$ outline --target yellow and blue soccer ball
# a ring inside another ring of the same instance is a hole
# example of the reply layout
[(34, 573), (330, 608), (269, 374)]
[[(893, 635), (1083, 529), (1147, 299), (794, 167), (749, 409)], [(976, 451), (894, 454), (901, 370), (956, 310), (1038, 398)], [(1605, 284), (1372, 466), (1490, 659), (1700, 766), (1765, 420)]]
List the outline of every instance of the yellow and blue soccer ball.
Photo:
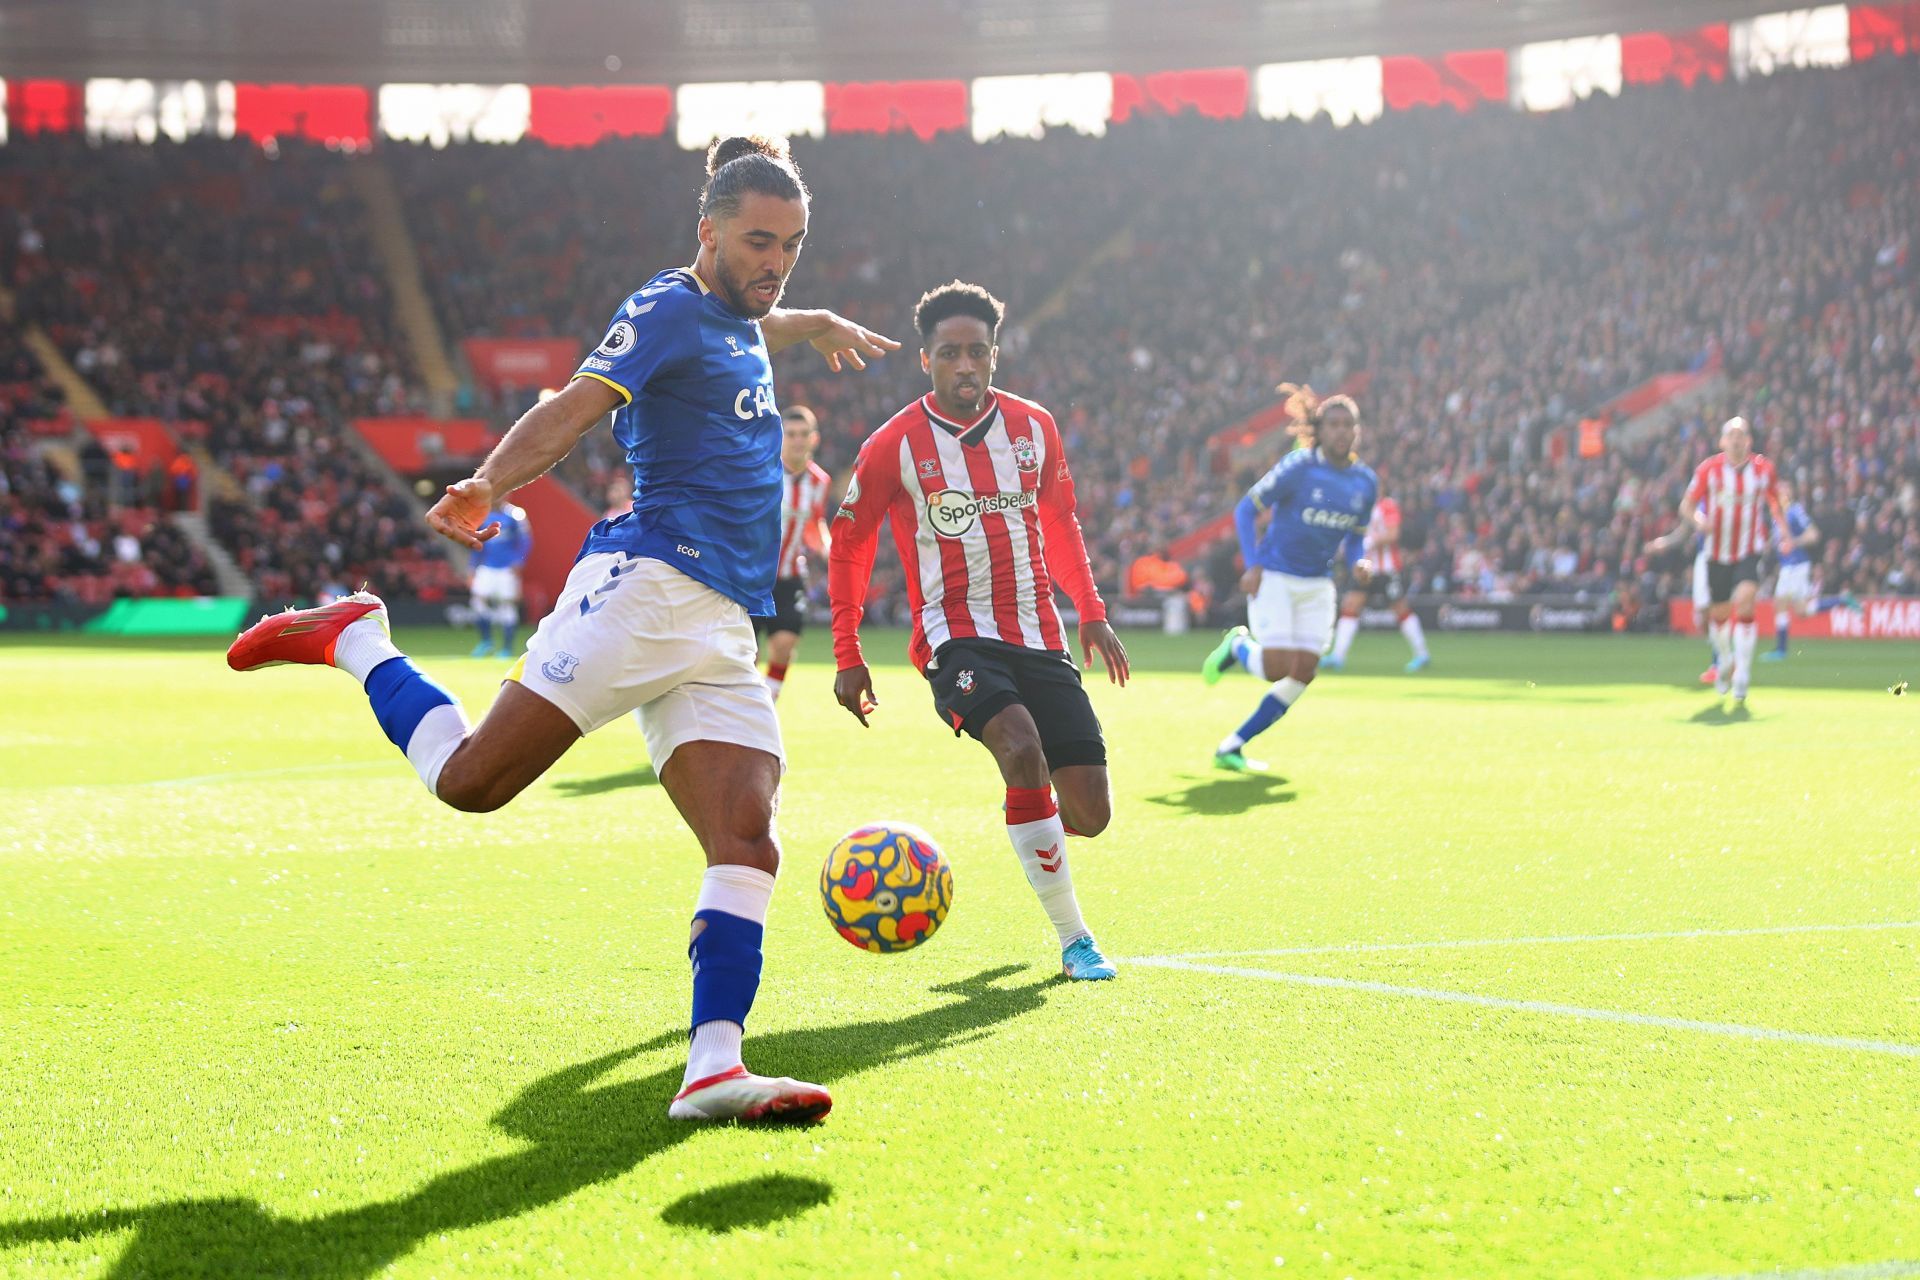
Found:
[(953, 879), (950, 867), (936, 844), (923, 830), (906, 823), (888, 822), (862, 826), (842, 838), (828, 855), (821, 876), (821, 897), (828, 920), (839, 934), (854, 945), (875, 954), (905, 951), (929, 939), (944, 921), (953, 899)]

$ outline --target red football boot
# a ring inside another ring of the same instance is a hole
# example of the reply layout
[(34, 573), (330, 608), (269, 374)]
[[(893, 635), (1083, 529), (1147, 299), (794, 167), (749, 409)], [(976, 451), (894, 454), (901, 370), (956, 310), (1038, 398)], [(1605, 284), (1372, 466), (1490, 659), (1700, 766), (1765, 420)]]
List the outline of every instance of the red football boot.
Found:
[(387, 623), (384, 601), (370, 592), (360, 591), (327, 605), (266, 616), (239, 636), (230, 647), (226, 656), (231, 669), (245, 672), (279, 664), (333, 665), (336, 643), (347, 625), (371, 615), (386, 629)]

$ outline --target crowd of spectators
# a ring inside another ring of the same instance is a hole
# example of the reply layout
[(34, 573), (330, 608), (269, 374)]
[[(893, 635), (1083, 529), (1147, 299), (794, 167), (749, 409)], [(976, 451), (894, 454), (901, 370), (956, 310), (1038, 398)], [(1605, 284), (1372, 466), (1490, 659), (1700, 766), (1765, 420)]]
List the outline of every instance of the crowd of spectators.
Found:
[[(1641, 545), (1674, 524), (1680, 491), (1727, 416), (1742, 412), (1825, 531), (1820, 571), (1828, 591), (1920, 592), (1920, 292), (1910, 258), (1920, 207), (1920, 62), (1891, 60), (1707, 86), (1639, 88), (1551, 114), (1396, 112), (1371, 125), (1143, 118), (1095, 139), (833, 138), (795, 143), (813, 198), (813, 223), (788, 301), (837, 309), (910, 345), (866, 374), (833, 375), (805, 348), (776, 358), (781, 402), (812, 405), (824, 424), (823, 463), (843, 476), (861, 439), (925, 388), (908, 319), (919, 292), (956, 276), (986, 285), (1010, 305), (998, 382), (1052, 407), (1066, 434), (1097, 574), (1114, 595), (1188, 577), (1229, 608), (1236, 566), (1230, 537), (1167, 562), (1166, 550), (1219, 517), (1288, 441), (1216, 447), (1215, 436), (1270, 404), (1282, 379), (1357, 394), (1366, 424), (1362, 448), (1403, 508), (1413, 589), (1485, 595), (1684, 591), (1684, 555), (1649, 563)], [(390, 330), (389, 303), (339, 157), (292, 147), (272, 158), (242, 144), (100, 149), (41, 142), (0, 152), (0, 171), (25, 168), (46, 196), (0, 214), (0, 264), (16, 293), (117, 409), (205, 425), (206, 444), (246, 491), (214, 511), (216, 532), (260, 579), (294, 591), (323, 571), (432, 592), (446, 562), (423, 547), (418, 505), (390, 492), (341, 438), (345, 417), (417, 407), (416, 380)], [(591, 347), (622, 298), (658, 270), (691, 261), (702, 159), (663, 140), (627, 140), (576, 152), (517, 147), (386, 148), (445, 336), (564, 336)], [(1648, 432), (1614, 421), (1597, 452), (1583, 448), (1579, 423), (1649, 377), (1688, 369), (1712, 374), (1705, 397), (1677, 422)], [(625, 473), (608, 432), (594, 432), (561, 473), (594, 508), (620, 505)], [(504, 426), (532, 400), (530, 388), (477, 404)], [(897, 602), (898, 574), (883, 570), (878, 596)]]
[(344, 157), (306, 146), (266, 152), (248, 142), (205, 139), (153, 146), (39, 137), (0, 149), (0, 180), (33, 191), (33, 200), (0, 208), (0, 267), (23, 320), (40, 324), (115, 415), (160, 418), (181, 439), (202, 444), (243, 491), (210, 504), (211, 526), (266, 596), (311, 596), (323, 580), (377, 579), (397, 594), (431, 597), (446, 592), (458, 574), (419, 521), (419, 508), (353, 448), (347, 423), (355, 416), (417, 411), (425, 400), (393, 326), (391, 303), (361, 202), (347, 185)]
[(81, 475), (66, 474), (39, 449), (29, 423), (44, 420), (43, 411), (57, 409), (57, 401), (34, 404), (32, 416), (0, 402), (0, 601), (98, 604), (122, 596), (195, 596), (214, 592), (214, 575), (204, 555), (164, 515), (153, 494), (131, 494), (132, 502), (115, 502), (106, 483), (91, 483), (82, 458)]
[[(1285, 441), (1277, 435), (1234, 453), (1209, 448), (1209, 437), (1267, 405), (1284, 378), (1357, 391), (1368, 423), (1364, 449), (1403, 506), (1415, 589), (1483, 594), (1684, 590), (1684, 556), (1649, 564), (1640, 546), (1673, 524), (1678, 495), (1726, 416), (1743, 412), (1827, 532), (1822, 571), (1831, 590), (1920, 591), (1914, 508), (1920, 299), (1908, 260), (1916, 214), (1920, 78), (1909, 61), (1695, 88), (1644, 88), (1554, 114), (1414, 112), (1364, 126), (1159, 118), (1114, 127), (1106, 138), (992, 142), (832, 139), (795, 145), (815, 198), (808, 246), (788, 290), (795, 305), (827, 304), (902, 338), (917, 293), (956, 274), (986, 284), (1010, 304), (999, 382), (1048, 403), (1065, 427), (1098, 574), (1111, 586), (1223, 512)], [(558, 333), (591, 342), (622, 295), (657, 269), (690, 259), (699, 158), (645, 142), (580, 152), (456, 151), (409, 155), (401, 169), (450, 333)], [(860, 439), (926, 386), (910, 351), (862, 376), (829, 376), (805, 350), (778, 358), (780, 397), (821, 413), (826, 465), (843, 473)], [(1578, 448), (1578, 424), (1615, 396), (1660, 373), (1721, 369), (1726, 386), (1677, 426), (1641, 439), (1621, 429), (1591, 458)], [(622, 470), (609, 438), (598, 436), (569, 474), (594, 503), (620, 492)], [(1231, 540), (1191, 554), (1184, 568), (1226, 602), (1234, 575)], [(1035, 328), (1025, 318), (1061, 288), (1066, 306)], [(1081, 268), (1121, 232), (1120, 250)]]

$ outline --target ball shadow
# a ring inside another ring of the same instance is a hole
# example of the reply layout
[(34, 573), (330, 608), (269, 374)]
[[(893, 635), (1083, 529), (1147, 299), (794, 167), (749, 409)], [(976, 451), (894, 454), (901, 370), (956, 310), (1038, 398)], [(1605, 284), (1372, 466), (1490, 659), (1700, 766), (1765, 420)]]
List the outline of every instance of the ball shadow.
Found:
[(665, 1208), (659, 1217), (670, 1225), (723, 1233), (744, 1228), (760, 1228), (796, 1216), (830, 1201), (834, 1189), (824, 1181), (781, 1174), (772, 1174), (688, 1194)]

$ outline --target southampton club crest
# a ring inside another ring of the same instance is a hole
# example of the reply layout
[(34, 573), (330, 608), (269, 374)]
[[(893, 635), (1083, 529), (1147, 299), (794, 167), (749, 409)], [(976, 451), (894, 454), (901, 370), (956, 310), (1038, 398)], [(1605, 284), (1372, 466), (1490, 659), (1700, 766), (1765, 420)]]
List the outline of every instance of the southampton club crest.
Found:
[(1039, 467), (1037, 451), (1030, 438), (1024, 435), (1014, 439), (1012, 443), (1012, 451), (1018, 470), (1023, 473), (1032, 473), (1037, 471)]
[(955, 676), (955, 687), (963, 695), (970, 695), (975, 687), (975, 680), (974, 673), (969, 669), (963, 669)]

